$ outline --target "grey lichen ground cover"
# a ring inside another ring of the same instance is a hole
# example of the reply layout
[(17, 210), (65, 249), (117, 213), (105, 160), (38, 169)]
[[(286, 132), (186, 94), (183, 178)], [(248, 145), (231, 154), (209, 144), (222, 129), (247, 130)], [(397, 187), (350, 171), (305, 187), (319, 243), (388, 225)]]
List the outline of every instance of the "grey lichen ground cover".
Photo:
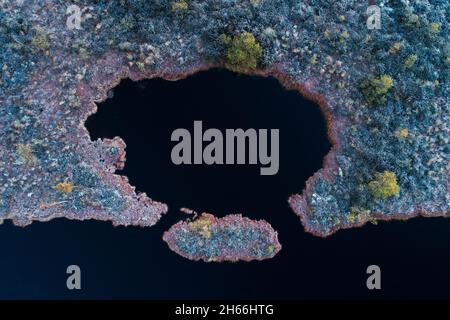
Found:
[[(59, 217), (108, 220), (117, 225), (153, 226), (167, 209), (166, 205), (153, 201), (144, 194), (137, 194), (126, 178), (113, 173), (125, 162), (125, 144), (120, 138), (91, 141), (84, 124), (88, 116), (96, 111), (95, 101), (102, 101), (121, 78), (139, 79), (156, 77), (179, 79), (200, 70), (216, 66), (224, 66), (237, 72), (275, 76), (288, 87), (295, 88), (319, 103), (326, 117), (333, 149), (326, 157), (323, 168), (308, 181), (307, 188), (289, 199), (291, 207), (300, 216), (306, 230), (323, 237), (339, 229), (395, 218), (403, 219), (417, 215), (438, 216), (449, 214), (449, 81), (450, 51), (448, 26), (450, 7), (448, 0), (378, 1), (381, 12), (381, 30), (369, 30), (366, 26), (367, 1), (289, 0), (252, 0), (170, 1), (166, 0), (26, 1), (0, 0), (0, 221), (11, 218), (18, 226)], [(70, 5), (77, 5), (82, 11), (81, 29), (68, 27), (77, 23)]]

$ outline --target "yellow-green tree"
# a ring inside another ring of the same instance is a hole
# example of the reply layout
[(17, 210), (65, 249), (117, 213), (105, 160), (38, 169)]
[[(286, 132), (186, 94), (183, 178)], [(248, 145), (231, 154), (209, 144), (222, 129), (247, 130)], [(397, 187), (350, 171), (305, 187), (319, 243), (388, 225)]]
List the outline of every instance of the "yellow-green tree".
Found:
[(393, 86), (393, 80), (391, 76), (385, 74), (378, 77), (371, 77), (362, 82), (361, 87), (362, 92), (365, 98), (371, 105), (375, 105), (383, 103), (386, 101), (386, 96), (389, 91)]
[(231, 38), (227, 36), (222, 36), (222, 40), (228, 45), (225, 58), (225, 66), (229, 69), (236, 72), (242, 72), (247, 70), (251, 70), (256, 68), (261, 57), (262, 53), (262, 47), (255, 38), (253, 34), (248, 32), (244, 32)]
[(375, 179), (369, 182), (368, 186), (373, 195), (378, 198), (386, 198), (399, 194), (400, 188), (397, 182), (396, 173), (389, 171), (385, 171), (383, 172), (375, 174)]
[(184, 11), (188, 9), (189, 7), (188, 3), (187, 2), (183, 0), (179, 0), (172, 3), (172, 11), (176, 12), (177, 11)]

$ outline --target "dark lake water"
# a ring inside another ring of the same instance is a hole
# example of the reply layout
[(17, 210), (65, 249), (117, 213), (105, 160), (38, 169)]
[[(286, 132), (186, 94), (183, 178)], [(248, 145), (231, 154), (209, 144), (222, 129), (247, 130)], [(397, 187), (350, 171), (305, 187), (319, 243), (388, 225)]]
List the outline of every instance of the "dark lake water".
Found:
[[(330, 148), (326, 133), (325, 122), (317, 105), (303, 98), (297, 92), (285, 90), (274, 78), (249, 77), (213, 69), (176, 82), (155, 79), (136, 83), (125, 79), (114, 91), (114, 97), (99, 105), (99, 111), (86, 122), (92, 138), (121, 136), (127, 144), (126, 168), (119, 173), (129, 177), (130, 183), (153, 198), (169, 205), (169, 212), (152, 228), (112, 227), (110, 223), (94, 221), (77, 222), (60, 219), (45, 223), (37, 223), (25, 228), (14, 227), (7, 221), (0, 229), (0, 241), (3, 245), (0, 267), (0, 298), (153, 298), (157, 299), (194, 298), (450, 298), (450, 274), (450, 219), (415, 219), (405, 222), (391, 222), (340, 232), (326, 239), (318, 238), (304, 232), (298, 217), (288, 208), (287, 199), (292, 193), (300, 193), (307, 179), (322, 166), (322, 160)], [(221, 216), (231, 213), (241, 213), (249, 218), (266, 220), (277, 230), (284, 249), (273, 259), (261, 262), (211, 264), (189, 261), (171, 252), (161, 238), (163, 232), (186, 215), (179, 212), (179, 207), (188, 207), (200, 212), (206, 211)], [(193, 120), (202, 120), (204, 128), (280, 129), (280, 167), (277, 176), (260, 176), (258, 165), (173, 165), (169, 154), (175, 143), (170, 141), (172, 130), (185, 127), (192, 132)], [(65, 268), (72, 263), (82, 268), (82, 291), (67, 291)], [(380, 265), (382, 273), (382, 291), (369, 291), (366, 287), (366, 267), (372, 264)]]

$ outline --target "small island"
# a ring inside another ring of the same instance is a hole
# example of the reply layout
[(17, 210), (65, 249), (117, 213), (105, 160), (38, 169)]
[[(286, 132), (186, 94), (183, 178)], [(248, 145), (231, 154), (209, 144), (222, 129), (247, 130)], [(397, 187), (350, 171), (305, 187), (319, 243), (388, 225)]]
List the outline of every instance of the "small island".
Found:
[(222, 218), (218, 218), (211, 214), (207, 213), (202, 213), (199, 217), (194, 220), (189, 222), (181, 221), (174, 225), (164, 234), (163, 239), (169, 246), (171, 250), (188, 259), (198, 261), (202, 260), (206, 262), (229, 262), (261, 260), (273, 258), (281, 249), (281, 245), (278, 240), (277, 233), (266, 221), (262, 220), (256, 221), (243, 217), (239, 214), (228, 215)]

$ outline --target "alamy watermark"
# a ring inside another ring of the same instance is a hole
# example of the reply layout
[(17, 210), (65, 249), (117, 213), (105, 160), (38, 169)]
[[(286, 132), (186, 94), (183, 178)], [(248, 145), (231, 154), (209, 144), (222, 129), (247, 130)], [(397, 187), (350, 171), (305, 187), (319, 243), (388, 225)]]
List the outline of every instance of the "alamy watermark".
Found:
[(381, 10), (379, 6), (375, 5), (370, 5), (367, 9), (366, 13), (368, 17), (366, 21), (367, 28), (370, 30), (377, 29), (377, 30), (381, 29)]
[(93, 10), (93, 7), (86, 7), (82, 9), (79, 6), (75, 5), (71, 5), (67, 7), (66, 13), (69, 14), (69, 15), (66, 21), (66, 27), (70, 30), (76, 29), (77, 30), (81, 30), (82, 28), (81, 23), (86, 20), (93, 17), (90, 13), (85, 14), (85, 12), (89, 10)]
[[(260, 175), (276, 175), (279, 169), (279, 129), (248, 129), (244, 131), (243, 129), (226, 129), (224, 134), (218, 129), (210, 128), (203, 132), (203, 126), (202, 121), (194, 121), (194, 132), (192, 137), (190, 132), (186, 129), (181, 128), (174, 130), (171, 136), (171, 141), (178, 142), (173, 148), (171, 154), (172, 162), (177, 165), (186, 164), (205, 164), (209, 165), (218, 164), (222, 165), (245, 164), (259, 164), (264, 167), (260, 168)], [(269, 133), (270, 135), (270, 154), (269, 151)], [(208, 142), (204, 147), (203, 142)]]
[(379, 266), (377, 265), (371, 265), (367, 267), (366, 272), (366, 273), (370, 275), (367, 279), (366, 281), (366, 285), (369, 290), (373, 290), (375, 289), (380, 290), (381, 288), (381, 270)]
[(81, 268), (77, 265), (71, 265), (67, 267), (66, 272), (66, 273), (70, 275), (67, 277), (66, 284), (67, 289), (72, 290), (81, 290)]

